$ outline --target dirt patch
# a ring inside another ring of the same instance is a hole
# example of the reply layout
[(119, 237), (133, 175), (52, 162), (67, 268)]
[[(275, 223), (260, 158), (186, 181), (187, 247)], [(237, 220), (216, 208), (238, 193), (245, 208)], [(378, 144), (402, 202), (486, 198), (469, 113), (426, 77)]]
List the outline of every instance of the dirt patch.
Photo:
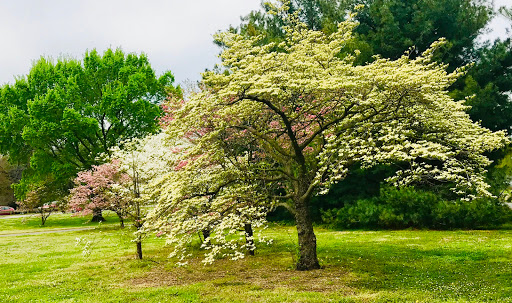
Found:
[(342, 292), (348, 295), (354, 292), (347, 285), (354, 280), (354, 276), (341, 268), (328, 267), (320, 270), (304, 271), (299, 271), (270, 264), (245, 259), (240, 261), (218, 260), (212, 265), (203, 266), (199, 261), (193, 261), (186, 267), (166, 269), (162, 264), (154, 268), (144, 276), (130, 280), (129, 285), (139, 287), (154, 287), (188, 285), (199, 283), (203, 283), (218, 287), (224, 287), (245, 285), (251, 288), (271, 290), (276, 289), (287, 289), (297, 291), (330, 292)]

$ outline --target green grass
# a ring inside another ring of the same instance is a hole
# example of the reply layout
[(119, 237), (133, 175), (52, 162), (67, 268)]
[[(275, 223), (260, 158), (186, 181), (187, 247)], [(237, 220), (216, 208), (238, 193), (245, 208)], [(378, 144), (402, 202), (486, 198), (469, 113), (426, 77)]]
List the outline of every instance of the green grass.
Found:
[[(98, 223), (90, 222), (91, 217), (73, 216), (69, 214), (63, 214), (59, 212), (55, 212), (48, 218), (44, 226), (41, 225), (41, 220), (40, 215), (36, 213), (21, 217), (12, 218), (3, 216), (0, 219), (0, 235), (4, 234), (21, 233), (26, 233), (44, 231), (56, 229), (61, 229), (85, 227), (94, 227), (98, 226)], [(108, 211), (103, 213), (106, 220), (102, 225), (114, 225), (119, 224), (119, 220), (116, 214)]]
[[(129, 229), (120, 230), (115, 223), (115, 218), (109, 218), (110, 224), (104, 224), (93, 230), (15, 237), (0, 237), (0, 281), (0, 302), (512, 302), (512, 230), (478, 231), (347, 231), (341, 232), (317, 229), (319, 259), (324, 269), (300, 273), (292, 269), (296, 246), (296, 236), (293, 227), (275, 226), (266, 232), (276, 239), (274, 245), (259, 247), (256, 256), (237, 261), (219, 260), (212, 265), (204, 266), (200, 263), (200, 251), (196, 250), (196, 255), (186, 267), (176, 267), (168, 257), (169, 249), (164, 247), (163, 239), (151, 237), (143, 244), (145, 260), (135, 260), (135, 249)], [(49, 219), (47, 228), (81, 227), (87, 219), (60, 215)], [(23, 232), (37, 227), (28, 227), (17, 218), (0, 219), (0, 234), (5, 230)], [(91, 242), (90, 255), (82, 255), (82, 246), (75, 246), (77, 237)]]

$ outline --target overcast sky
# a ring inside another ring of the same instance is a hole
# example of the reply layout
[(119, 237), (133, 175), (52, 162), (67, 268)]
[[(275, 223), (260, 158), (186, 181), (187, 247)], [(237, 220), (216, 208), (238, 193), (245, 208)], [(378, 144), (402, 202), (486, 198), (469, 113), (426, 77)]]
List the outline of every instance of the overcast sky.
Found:
[[(218, 30), (225, 29), (240, 22), (240, 16), (259, 8), (260, 0), (117, 0), (0, 0), (0, 85), (7, 82), (14, 83), (14, 76), (27, 74), (33, 62), (41, 56), (56, 58), (63, 55), (81, 59), (85, 51), (95, 48), (101, 52), (110, 47), (120, 47), (126, 52), (146, 53), (154, 69), (160, 74), (167, 70), (172, 70), (179, 84), (187, 79), (198, 80), (205, 68), (212, 68), (216, 62), (219, 50), (212, 42), (212, 35)], [(507, 23), (504, 19), (498, 19), (491, 24), (495, 31), (490, 37), (504, 36)], [(495, 0), (498, 5), (509, 4), (509, 0)]]

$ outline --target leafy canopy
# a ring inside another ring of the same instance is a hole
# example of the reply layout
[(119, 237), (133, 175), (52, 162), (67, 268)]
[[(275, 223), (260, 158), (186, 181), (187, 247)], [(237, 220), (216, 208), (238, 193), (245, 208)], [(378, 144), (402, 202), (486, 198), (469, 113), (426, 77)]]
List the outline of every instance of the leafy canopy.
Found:
[(158, 105), (170, 92), (179, 93), (180, 89), (173, 86), (174, 79), (170, 71), (157, 78), (145, 54), (126, 54), (120, 49), (114, 50), (108, 49), (102, 56), (95, 50), (86, 53), (82, 61), (62, 58), (55, 63), (48, 59), (42, 58), (35, 63), (27, 76), (19, 78), (14, 85), (2, 86), (0, 98), (0, 152), (7, 154), (12, 161), (31, 164), (18, 187), (18, 194), (21, 198), (30, 186), (49, 175), (66, 187), (77, 171), (90, 168), (97, 163), (96, 157), (102, 153), (108, 153), (110, 148), (119, 144), (124, 140), (134, 137), (140, 137), (156, 131), (159, 127), (156, 119), (161, 113)]
[[(215, 167), (210, 175), (208, 170), (202, 170), (208, 177), (194, 179), (205, 184), (221, 184), (224, 190), (215, 192), (215, 196), (224, 195), (224, 204), (233, 205), (250, 198), (252, 191), (239, 190), (244, 185), (236, 182), (224, 184), (225, 174), (218, 171), (239, 170), (231, 175), (243, 175), (243, 183), (270, 190), (274, 201), (284, 201), (295, 214), (299, 240), (299, 252), (298, 269), (319, 268), (316, 252), (316, 242), (309, 212), (311, 197), (328, 191), (333, 184), (343, 179), (356, 164), (367, 168), (379, 164), (399, 163), (403, 166), (390, 181), (403, 185), (421, 182), (436, 182), (450, 184), (454, 192), (467, 198), (490, 194), (483, 175), (490, 162), (482, 153), (502, 146), (507, 140), (503, 132), (493, 132), (470, 120), (463, 102), (456, 102), (448, 96), (447, 89), (464, 71), (460, 70), (447, 74), (445, 65), (434, 62), (434, 51), (444, 45), (444, 41), (435, 42), (425, 53), (412, 59), (406, 54), (396, 60), (377, 58), (373, 62), (363, 66), (354, 65), (357, 53), (341, 57), (337, 55), (351, 45), (356, 22), (346, 21), (338, 24), (338, 30), (330, 34), (308, 29), (293, 13), (282, 30), (287, 33), (284, 42), (267, 44), (261, 43), (263, 36), (247, 37), (231, 32), (220, 33), (216, 38), (226, 47), (221, 56), (226, 72), (208, 72), (203, 75), (206, 89), (186, 101), (173, 104), (178, 109), (170, 120), (167, 131), (173, 138), (192, 138), (195, 142), (183, 155), (183, 167)], [(182, 182), (190, 182), (197, 170), (186, 170), (191, 178), (172, 178), (169, 186), (173, 188), (185, 187)], [(165, 212), (156, 226), (165, 226), (172, 218), (173, 212)], [(174, 206), (169, 200), (161, 200), (158, 209), (169, 210)], [(181, 203), (197, 197), (183, 194)]]

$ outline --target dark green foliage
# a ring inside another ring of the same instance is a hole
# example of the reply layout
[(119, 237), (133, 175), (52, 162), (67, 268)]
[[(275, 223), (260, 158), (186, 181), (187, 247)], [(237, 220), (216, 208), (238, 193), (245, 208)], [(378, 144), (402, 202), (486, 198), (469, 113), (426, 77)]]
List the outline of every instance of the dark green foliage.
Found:
[(512, 218), (512, 211), (495, 199), (480, 199), (469, 202), (457, 200), (455, 201), (440, 201), (436, 206), (434, 210), (434, 228), (442, 229), (447, 228), (465, 228), (469, 229), (478, 228), (494, 228), (498, 227), (504, 223), (509, 222)]
[(94, 50), (86, 53), (82, 62), (74, 59), (60, 59), (55, 63), (43, 57), (35, 63), (27, 76), (19, 78), (14, 85), (6, 85), (1, 88), (0, 101), (0, 152), (9, 156), (10, 160), (15, 163), (30, 164), (30, 168), (24, 171), (20, 184), (16, 185), (15, 194), (21, 199), (33, 185), (48, 179), (65, 189), (69, 184), (69, 180), (80, 170), (87, 169), (98, 162), (97, 157), (102, 153), (108, 153), (110, 148), (129, 138), (140, 137), (156, 131), (159, 127), (157, 119), (161, 113), (158, 103), (167, 97), (170, 92), (179, 93), (179, 89), (172, 86), (174, 79), (170, 71), (157, 79), (145, 55), (126, 54), (119, 49), (113, 50), (109, 49), (102, 56)]
[(390, 166), (381, 165), (367, 169), (363, 169), (356, 167), (350, 170), (346, 178), (334, 185), (326, 195), (318, 196), (314, 197), (311, 204), (313, 206), (311, 210), (312, 215), (315, 221), (321, 222), (321, 210), (325, 210), (335, 208), (340, 208), (347, 204), (352, 204), (358, 200), (371, 198), (379, 195), (381, 184), (384, 179), (393, 175), (397, 168)]
[(454, 68), (470, 62), (474, 59), (472, 52), (476, 37), (480, 34), (492, 15), (492, 6), (490, 1), (478, 0), (355, 0), (356, 3), (364, 3), (365, 7), (356, 17), (360, 24), (356, 29), (362, 40), (367, 42), (371, 47), (372, 52), (381, 56), (394, 59), (400, 57), (406, 49), (414, 47), (413, 55), (419, 54), (427, 49), (431, 43), (443, 37), (449, 41), (448, 48), (439, 59)]
[(262, 2), (262, 10), (258, 11), (252, 11), (246, 16), (241, 17), (241, 24), (236, 27), (231, 27), (230, 30), (241, 34), (245, 36), (252, 36), (263, 35), (264, 39), (261, 43), (279, 42), (284, 39), (285, 34), (282, 28), (286, 21), (282, 14), (290, 14), (299, 11), (299, 18), (310, 28), (316, 30), (322, 30), (328, 33), (337, 30), (337, 23), (345, 18), (347, 12), (353, 5), (353, 0), (291, 0), (289, 11), (278, 14), (268, 14), (268, 12), (274, 8), (266, 2)]
[(495, 199), (480, 199), (469, 202), (457, 200), (450, 201), (441, 199), (439, 195), (431, 192), (419, 190), (409, 187), (399, 189), (391, 186), (385, 186), (381, 188), (380, 195), (374, 198), (358, 200), (341, 208), (328, 210), (323, 213), (324, 222), (338, 228), (433, 228), (438, 229), (461, 228), (489, 228), (496, 227), (512, 219), (512, 210), (502, 204)]
[(512, 45), (511, 38), (503, 41), (496, 41), (491, 45), (486, 45), (477, 51), (479, 58), (475, 65), (469, 72), (467, 76), (456, 84), (457, 89), (452, 92), (453, 99), (461, 99), (475, 95), (467, 102), (471, 107), (469, 113), (474, 121), (481, 121), (482, 125), (492, 130), (510, 130), (512, 126), (512, 106), (509, 95), (512, 90)]
[[(362, 53), (356, 63), (361, 64), (370, 60), (372, 56), (377, 54), (387, 58), (395, 59), (403, 55), (405, 51), (413, 47), (412, 57), (424, 51), (435, 41), (443, 37), (449, 41), (444, 52), (439, 52), (439, 60), (455, 68), (472, 61), (476, 58), (473, 53), (475, 39), (481, 32), (493, 14), (491, 2), (484, 0), (293, 0), (287, 13), (299, 12), (299, 17), (309, 28), (330, 33), (337, 30), (337, 23), (345, 19), (349, 11), (353, 11), (356, 5), (363, 4), (364, 8), (358, 12), (356, 19), (360, 24), (356, 29), (356, 38), (353, 45), (347, 49), (359, 49)], [(280, 29), (284, 22), (281, 15), (269, 15), (259, 11), (253, 11), (248, 15), (241, 18), (242, 22), (238, 27), (234, 27), (230, 30), (249, 36), (264, 35), (263, 43), (276, 42), (283, 40), (284, 32)], [(262, 4), (262, 11), (268, 11), (272, 8), (266, 4)]]

